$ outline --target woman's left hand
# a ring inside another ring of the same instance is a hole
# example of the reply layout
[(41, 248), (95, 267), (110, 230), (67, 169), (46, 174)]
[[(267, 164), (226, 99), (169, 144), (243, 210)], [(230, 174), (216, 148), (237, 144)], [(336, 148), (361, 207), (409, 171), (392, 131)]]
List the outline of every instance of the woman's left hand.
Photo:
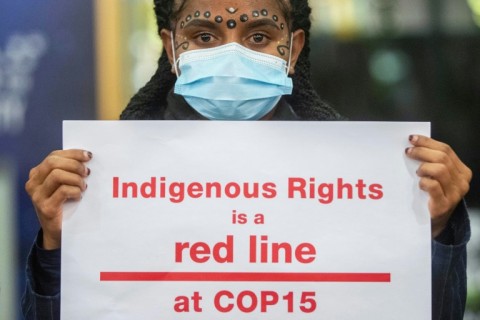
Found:
[(421, 135), (412, 135), (409, 139), (413, 146), (406, 149), (407, 156), (421, 162), (416, 174), (420, 177), (419, 188), (429, 193), (429, 201), (428, 205), (431, 218), (432, 230), (432, 237), (438, 236), (445, 228), (454, 210), (469, 190), (472, 177), (472, 172), (458, 157), (449, 145)]

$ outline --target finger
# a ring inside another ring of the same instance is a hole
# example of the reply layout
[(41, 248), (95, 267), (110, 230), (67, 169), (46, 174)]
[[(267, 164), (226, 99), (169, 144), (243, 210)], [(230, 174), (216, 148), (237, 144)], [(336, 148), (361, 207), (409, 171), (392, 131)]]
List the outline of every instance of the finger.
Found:
[[(447, 191), (456, 184), (465, 184), (461, 180), (465, 180), (464, 176), (457, 168), (451, 159), (444, 153), (440, 151), (426, 148), (424, 147), (414, 147), (406, 149), (407, 156), (413, 159), (423, 162), (418, 171), (417, 172), (418, 175), (424, 177), (430, 177), (434, 178), (440, 182), (443, 188)], [(468, 184), (470, 180), (466, 179), (466, 183)]]
[[(409, 138), (410, 143), (414, 146), (417, 147), (423, 147), (440, 151), (446, 154), (448, 154), (452, 153), (452, 157), (454, 153), (450, 146), (442, 142), (436, 140), (432, 138), (420, 135), (411, 135)], [(455, 153), (454, 157), (458, 160), (460, 159), (458, 158)]]
[(458, 156), (449, 145), (431, 138), (420, 135), (410, 135), (409, 140), (413, 146), (418, 147), (423, 147), (429, 149), (435, 150), (443, 153), (451, 160), (457, 170), (462, 173), (466, 174), (471, 173), (470, 169), (462, 162)]
[(448, 155), (441, 151), (424, 147), (412, 147), (406, 149), (406, 154), (411, 158), (422, 162), (435, 163), (440, 163), (444, 164), (448, 167), (455, 167), (452, 161)]
[(419, 185), (420, 189), (428, 193), (429, 195), (429, 208), (430, 214), (432, 219), (437, 217), (442, 214), (449, 211), (450, 209), (448, 200), (439, 182), (435, 180), (428, 178), (420, 178)]
[(47, 156), (39, 165), (32, 170), (30, 174), (30, 179), (34, 175), (45, 176), (50, 171), (54, 168), (62, 168), (62, 166), (65, 166), (64, 170), (66, 170), (74, 172), (75, 169), (68, 170), (71, 167), (75, 168), (78, 166), (71, 165), (77, 163), (83, 163), (89, 161), (92, 157), (92, 153), (88, 151), (76, 149), (72, 149), (70, 150), (60, 150), (54, 151)]
[(458, 203), (468, 192), (470, 188), (470, 180), (464, 178), (463, 175), (459, 174), (454, 171), (453, 172), (446, 166), (442, 164), (432, 163), (423, 163), (420, 167), (416, 174), (422, 177), (427, 177), (438, 181), (440, 184), (447, 198), (449, 198), (452, 203)]
[(417, 175), (422, 178), (425, 178), (439, 182), (441, 188), (446, 201), (448, 201), (447, 208), (449, 210), (452, 208), (468, 193), (470, 186), (469, 182), (464, 179), (452, 176), (450, 172), (446, 166), (442, 164), (432, 163), (423, 163), (417, 171)]
[(64, 158), (68, 158), (83, 162), (89, 161), (93, 156), (91, 152), (86, 150), (78, 149), (69, 149), (65, 150), (58, 150), (54, 151), (49, 155), (62, 157)]
[[(31, 178), (25, 183), (25, 189), (32, 199), (34, 194), (39, 192), (47, 197), (52, 193), (55, 188), (55, 186), (63, 183), (80, 186), (79, 179), (84, 178), (90, 175), (90, 169), (76, 160), (66, 159), (63, 158), (59, 163), (54, 164), (51, 168), (47, 169), (38, 167), (31, 170), (33, 171), (38, 170), (31, 174)], [(70, 175), (76, 175), (75, 179)], [(77, 181), (72, 182), (72, 179)], [(46, 187), (46, 190), (41, 190)]]
[[(83, 195), (83, 190), (76, 186), (62, 185), (54, 191), (54, 193), (49, 197), (40, 202), (36, 202), (36, 207), (39, 214), (40, 220), (49, 220), (54, 219), (61, 216), (63, 204), (67, 201), (78, 201), (82, 199)], [(41, 227), (46, 227), (43, 222)]]
[(449, 169), (445, 164), (439, 163), (422, 163), (419, 167), (416, 174), (420, 177), (428, 178), (436, 180), (439, 182), (445, 194), (448, 194), (448, 191), (453, 185), (452, 181), (453, 179)]
[(36, 167), (30, 171), (29, 179), (34, 183), (41, 183), (50, 172), (55, 169), (60, 169), (86, 176), (89, 174), (89, 169), (83, 164), (91, 159), (91, 153), (81, 150), (64, 150), (60, 151), (54, 151), (48, 156)]
[(50, 197), (57, 189), (63, 185), (76, 187), (83, 191), (85, 190), (87, 186), (83, 176), (78, 174), (58, 169), (55, 169), (49, 174), (42, 185), (41, 192), (44, 196), (46, 198)]
[(55, 208), (62, 207), (66, 201), (78, 201), (82, 199), (84, 190), (75, 186), (62, 185), (61, 187), (57, 188), (55, 192), (52, 195), (47, 202), (50, 207)]
[(414, 145), (424, 145), (433, 148), (438, 148), (436, 149), (430, 149), (426, 147), (413, 147), (406, 150), (407, 155), (412, 158), (420, 161), (424, 161), (434, 163), (441, 163), (445, 164), (450, 172), (451, 178), (451, 182), (447, 182), (448, 185), (453, 182), (462, 192), (464, 196), (469, 190), (473, 174), (470, 168), (469, 168), (462, 162), (460, 160), (452, 149), (447, 145), (429, 138), (421, 136), (411, 136), (411, 140)]
[[(56, 194), (58, 189), (62, 190), (66, 187), (72, 187), (82, 192), (86, 190), (87, 186), (83, 176), (73, 173), (58, 169), (55, 169), (48, 175), (43, 183), (31, 188), (29, 191), (30, 196), (39, 216), (46, 215), (55, 215), (57, 211), (61, 211), (61, 206), (68, 198), (56, 200), (58, 207), (52, 207), (50, 199), (52, 195)], [(74, 195), (73, 198), (77, 199), (78, 195)], [(66, 196), (70, 196), (67, 192)], [(63, 194), (61, 191), (59, 195)]]
[(421, 179), (420, 177), (419, 185), (420, 189), (426, 192), (430, 195), (431, 198), (435, 199), (439, 199), (443, 201), (446, 197), (446, 196), (440, 183), (436, 180), (426, 177), (422, 177)]

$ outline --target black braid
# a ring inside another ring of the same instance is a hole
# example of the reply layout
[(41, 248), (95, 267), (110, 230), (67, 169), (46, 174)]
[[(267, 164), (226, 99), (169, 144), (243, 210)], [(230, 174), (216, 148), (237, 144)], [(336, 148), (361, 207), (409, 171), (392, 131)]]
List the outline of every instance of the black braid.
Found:
[[(294, 89), (291, 96), (285, 97), (300, 118), (311, 120), (338, 120), (343, 118), (335, 110), (322, 101), (310, 82), (311, 72), (311, 67), (309, 59), (310, 47), (309, 41), (311, 22), (310, 18), (311, 10), (307, 0), (290, 0), (291, 14), (287, 19), (292, 21), (292, 30), (303, 29), (306, 36), (305, 45), (295, 67), (296, 72), (293, 76)], [(174, 85), (176, 78), (171, 72), (171, 65), (164, 49), (158, 63), (158, 69), (148, 83), (134, 95), (120, 117), (122, 119), (161, 119), (166, 106), (166, 101), (168, 93)], [(174, 0), (154, 0), (154, 8), (159, 32), (163, 29), (173, 29), (171, 24), (185, 5), (185, 0), (175, 7)], [(279, 0), (284, 8), (286, 6), (284, 0)]]
[(339, 120), (343, 119), (336, 111), (321, 100), (318, 94), (313, 87), (311, 81), (311, 66), (309, 58), (310, 52), (310, 47), (311, 9), (307, 0), (290, 0), (292, 8), (292, 14), (291, 12), (293, 26), (291, 27), (294, 31), (300, 29), (304, 30), (305, 34), (305, 44), (295, 67), (295, 73), (292, 78), (294, 83), (292, 95), (285, 97), (292, 106), (295, 111), (301, 118), (315, 120)]

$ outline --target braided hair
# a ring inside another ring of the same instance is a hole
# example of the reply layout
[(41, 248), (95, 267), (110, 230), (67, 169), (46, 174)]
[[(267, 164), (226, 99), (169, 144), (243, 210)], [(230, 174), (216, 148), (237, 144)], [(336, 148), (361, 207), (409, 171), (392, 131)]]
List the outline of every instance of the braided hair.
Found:
[[(311, 68), (309, 58), (310, 48), (309, 41), (311, 22), (310, 18), (311, 10), (307, 0), (290, 0), (289, 4), (284, 0), (277, 0), (283, 9), (287, 8), (290, 12), (286, 16), (291, 23), (292, 31), (302, 29), (305, 33), (305, 44), (297, 62), (292, 80), (294, 85), (292, 95), (285, 97), (295, 112), (300, 118), (310, 120), (338, 120), (343, 119), (335, 110), (322, 101), (310, 82)], [(147, 84), (134, 95), (119, 118), (123, 120), (136, 119), (150, 120), (161, 119), (167, 104), (167, 95), (174, 85), (177, 77), (171, 72), (171, 65), (164, 49), (158, 63), (158, 68)], [(186, 2), (185, 0), (176, 5), (174, 0), (154, 0), (154, 8), (159, 32), (163, 29), (171, 29), (171, 24), (182, 10)]]

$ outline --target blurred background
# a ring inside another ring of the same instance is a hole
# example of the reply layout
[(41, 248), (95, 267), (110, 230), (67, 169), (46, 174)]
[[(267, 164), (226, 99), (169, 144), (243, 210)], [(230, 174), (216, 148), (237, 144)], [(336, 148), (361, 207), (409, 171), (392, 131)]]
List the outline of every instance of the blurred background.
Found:
[[(26, 256), (39, 227), (35, 213), (23, 187), (30, 170), (50, 152), (61, 147), (62, 120), (116, 119), (132, 95), (153, 75), (161, 49), (152, 8), (152, 0), (31, 0), (13, 1), (1, 0), (0, 5), (0, 320), (20, 319), (19, 302), (24, 285), (24, 269)], [(469, 246), (468, 314), (464, 319), (480, 319), (480, 210), (480, 145), (480, 0), (313, 0), (312, 66), (315, 86), (323, 98), (351, 120), (412, 121), (432, 121), (432, 136), (453, 146), (461, 158), (476, 173), (467, 201), (471, 209), (473, 236)]]

